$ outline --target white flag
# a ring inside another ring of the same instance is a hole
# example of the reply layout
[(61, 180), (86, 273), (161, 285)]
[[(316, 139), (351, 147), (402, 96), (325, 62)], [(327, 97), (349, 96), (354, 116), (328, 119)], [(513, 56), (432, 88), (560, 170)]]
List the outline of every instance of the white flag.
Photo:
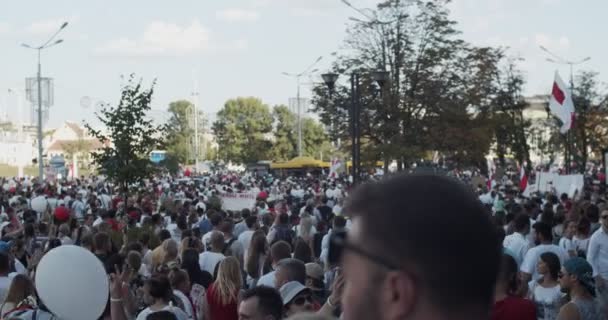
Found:
[(557, 72), (556, 71), (549, 104), (550, 111), (561, 120), (563, 124), (560, 130), (561, 134), (565, 133), (573, 127), (575, 116), (574, 106), (571, 93)]

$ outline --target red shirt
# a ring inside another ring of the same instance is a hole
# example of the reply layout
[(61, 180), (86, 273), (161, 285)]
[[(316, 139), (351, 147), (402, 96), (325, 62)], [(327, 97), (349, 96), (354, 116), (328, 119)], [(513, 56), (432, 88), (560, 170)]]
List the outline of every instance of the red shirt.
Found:
[(536, 311), (534, 303), (529, 300), (517, 297), (510, 296), (503, 300), (496, 302), (495, 303), (491, 313), (491, 320), (537, 320)]
[(236, 300), (226, 305), (222, 305), (220, 301), (216, 298), (215, 293), (215, 284), (211, 284), (207, 291), (207, 301), (209, 309), (210, 317), (211, 319), (232, 320), (238, 320), (238, 308)]

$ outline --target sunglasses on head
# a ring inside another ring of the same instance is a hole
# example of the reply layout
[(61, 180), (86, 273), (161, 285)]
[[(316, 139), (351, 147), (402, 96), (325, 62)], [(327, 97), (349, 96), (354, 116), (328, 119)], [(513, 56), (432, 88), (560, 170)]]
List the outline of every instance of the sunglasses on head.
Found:
[(345, 250), (351, 251), (373, 262), (390, 270), (397, 270), (401, 269), (399, 266), (387, 259), (375, 254), (367, 252), (367, 251), (357, 246), (347, 242), (347, 234), (343, 231), (338, 232), (333, 232), (330, 237), (328, 257), (328, 261), (330, 265), (336, 265), (340, 263)]
[(308, 302), (308, 303), (312, 303), (313, 302), (312, 297), (311, 295), (305, 295), (307, 296), (302, 296), (295, 298), (292, 302), (292, 304), (299, 306), (301, 306)]

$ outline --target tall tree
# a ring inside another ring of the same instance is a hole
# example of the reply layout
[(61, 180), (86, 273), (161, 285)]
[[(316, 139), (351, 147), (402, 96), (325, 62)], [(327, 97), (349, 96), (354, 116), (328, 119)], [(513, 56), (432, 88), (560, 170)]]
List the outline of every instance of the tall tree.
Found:
[(106, 145), (104, 148), (93, 154), (94, 162), (107, 177), (121, 188), (123, 192), (128, 192), (129, 185), (150, 177), (156, 170), (149, 158), (150, 153), (161, 145), (161, 140), (165, 129), (164, 126), (156, 126), (147, 114), (151, 109), (150, 103), (153, 93), (154, 84), (148, 89), (142, 88), (141, 80), (136, 82), (132, 74), (122, 89), (120, 101), (116, 107), (105, 105), (96, 115), (99, 121), (105, 126), (104, 130), (93, 129), (89, 123), (85, 125), (91, 135)]
[(221, 160), (239, 163), (249, 163), (267, 159), (269, 155), (272, 144), (270, 140), (270, 135), (273, 128), (273, 119), (269, 107), (258, 98), (250, 97), (246, 98), (240, 97), (235, 99), (231, 99), (226, 102), (223, 109), (218, 112), (217, 119), (213, 124), (212, 128), (217, 140), (219, 146), (218, 155)]
[(180, 101), (171, 102), (168, 109), (171, 114), (171, 117), (168, 122), (167, 131), (167, 152), (172, 155), (181, 163), (187, 163), (191, 158), (194, 149), (192, 146), (194, 132), (192, 124), (192, 120), (194, 115), (194, 107), (191, 102), (184, 100), (178, 100)]
[(590, 156), (590, 152), (597, 159), (601, 159), (602, 150), (608, 145), (608, 112), (608, 92), (602, 89), (602, 85), (598, 79), (598, 73), (589, 71), (583, 71), (576, 76), (573, 97), (576, 113), (576, 117), (572, 142), (574, 160), (577, 164), (577, 170), (584, 170), (586, 164)]
[[(434, 150), (453, 156), (469, 154), (459, 159), (479, 163), (480, 157), (489, 147), (488, 138), (481, 144), (458, 143), (464, 140), (453, 139), (449, 142), (438, 138), (445, 137), (449, 130), (459, 129), (458, 137), (487, 134), (488, 100), (486, 96), (494, 91), (494, 82), (497, 64), (501, 57), (492, 48), (477, 48), (462, 40), (454, 22), (450, 18), (446, 1), (425, 1), (387, 0), (379, 4), (373, 15), (378, 20), (369, 22), (357, 22), (349, 26), (345, 43), (349, 53), (338, 58), (333, 67), (334, 72), (358, 72), (364, 75), (361, 81), (360, 90), (362, 110), (361, 119), (363, 158), (384, 160), (386, 165), (392, 160), (397, 160), (400, 168)], [(322, 122), (330, 128), (331, 139), (340, 138), (347, 142), (350, 135), (348, 124), (349, 110), (351, 105), (348, 87), (338, 85), (331, 95), (323, 86), (316, 87), (314, 101)], [(382, 91), (368, 76), (370, 72), (378, 69), (390, 71), (390, 81)], [(440, 122), (451, 120), (451, 124), (448, 128)]]
[(294, 158), (297, 154), (297, 117), (291, 112), (287, 106), (281, 105), (274, 107), (273, 114), (275, 123), (274, 136), (274, 140), (272, 150), (272, 159), (276, 161), (286, 161)]
[(314, 119), (306, 117), (302, 119), (302, 140), (303, 155), (312, 157), (316, 159), (329, 158), (333, 150), (325, 129), (322, 124)]

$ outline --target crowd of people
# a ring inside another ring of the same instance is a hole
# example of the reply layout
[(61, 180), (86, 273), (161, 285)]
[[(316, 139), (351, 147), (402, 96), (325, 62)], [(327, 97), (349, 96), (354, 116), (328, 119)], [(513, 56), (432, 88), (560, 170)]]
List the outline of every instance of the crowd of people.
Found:
[[(0, 319), (52, 319), (57, 313), (40, 294), (36, 276), (50, 252), (62, 246), (76, 246), (96, 257), (108, 278), (107, 302), (100, 319), (256, 320), (303, 319), (391, 320), (402, 319), (513, 319), (606, 320), (608, 316), (608, 205), (599, 191), (585, 190), (572, 199), (567, 195), (545, 194), (524, 198), (519, 191), (499, 184), (489, 191), (446, 176), (422, 174), (391, 176), (353, 188), (346, 177), (309, 176), (281, 178), (251, 174), (219, 173), (196, 178), (180, 179), (160, 176), (131, 186), (129, 194), (96, 176), (49, 184), (27, 179), (3, 179), (0, 197)], [(255, 194), (256, 201), (249, 207), (227, 211), (222, 196), (232, 193)]]

